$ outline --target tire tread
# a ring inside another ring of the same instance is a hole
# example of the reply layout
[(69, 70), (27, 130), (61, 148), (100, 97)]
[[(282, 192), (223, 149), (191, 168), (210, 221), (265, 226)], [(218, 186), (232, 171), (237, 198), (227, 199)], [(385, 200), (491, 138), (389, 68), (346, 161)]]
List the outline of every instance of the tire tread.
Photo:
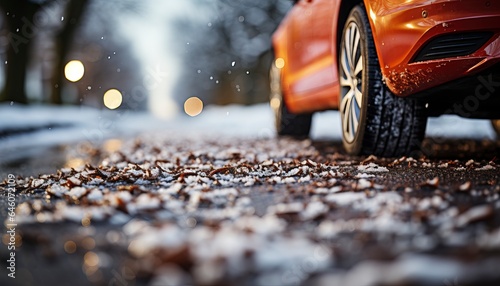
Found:
[(358, 14), (357, 18), (362, 20), (362, 24), (365, 28), (365, 34), (368, 50), (367, 49), (368, 61), (368, 105), (366, 111), (366, 127), (360, 152), (362, 154), (372, 154), (385, 157), (393, 157), (411, 154), (412, 151), (418, 150), (425, 134), (427, 116), (422, 102), (416, 99), (398, 97), (393, 94), (384, 83), (372, 34), (369, 22), (363, 4), (354, 7), (351, 15)]

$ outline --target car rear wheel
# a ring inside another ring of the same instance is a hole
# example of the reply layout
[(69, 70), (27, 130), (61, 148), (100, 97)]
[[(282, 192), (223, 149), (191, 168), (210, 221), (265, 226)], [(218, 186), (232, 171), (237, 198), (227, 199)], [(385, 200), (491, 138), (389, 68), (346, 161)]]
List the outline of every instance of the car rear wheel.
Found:
[(294, 114), (289, 111), (286, 105), (281, 84), (281, 69), (276, 66), (275, 62), (273, 62), (270, 71), (270, 103), (275, 115), (275, 125), (278, 135), (296, 137), (300, 138), (308, 136), (310, 131), (312, 119), (312, 114)]
[(496, 132), (497, 138), (500, 138), (500, 119), (495, 119), (497, 120), (491, 120), (491, 123), (494, 130)]
[(339, 51), (339, 57), (340, 103), (339, 108), (342, 124), (343, 144), (347, 152), (352, 155), (367, 154), (389, 157), (412, 154), (411, 152), (418, 149), (424, 136), (427, 118), (423, 103), (413, 99), (396, 97), (384, 84), (370, 27), (364, 7), (360, 5), (353, 8), (345, 24)]

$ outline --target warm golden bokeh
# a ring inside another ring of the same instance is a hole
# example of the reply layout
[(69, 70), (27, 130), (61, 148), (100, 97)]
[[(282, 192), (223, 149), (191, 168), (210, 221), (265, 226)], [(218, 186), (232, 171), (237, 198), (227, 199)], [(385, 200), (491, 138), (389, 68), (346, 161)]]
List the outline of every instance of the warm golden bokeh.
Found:
[(280, 100), (277, 98), (272, 98), (270, 101), (270, 106), (274, 109), (275, 109), (279, 108), (280, 104)]
[(275, 66), (280, 69), (281, 69), (285, 66), (285, 62), (283, 58), (277, 58), (275, 61)]
[(122, 140), (116, 139), (109, 139), (104, 142), (103, 147), (104, 150), (109, 153), (112, 153), (120, 150), (122, 146)]
[(78, 81), (83, 77), (85, 70), (84, 66), (82, 62), (78, 60), (73, 60), (69, 62), (66, 65), (64, 70), (65, 76), (69, 81), (74, 82)]
[(97, 267), (99, 264), (99, 256), (95, 253), (90, 251), (86, 253), (84, 257), (84, 262), (85, 266), (92, 267)]
[(103, 99), (104, 105), (109, 109), (114, 109), (118, 108), (121, 105), (122, 101), (122, 95), (120, 91), (116, 89), (109, 89), (109, 90), (105, 92)]
[(71, 241), (66, 241), (64, 245), (64, 249), (66, 252), (67, 253), (71, 254), (75, 252), (77, 247), (75, 242)]
[(184, 104), (184, 110), (186, 114), (193, 117), (198, 115), (202, 112), (203, 108), (203, 103), (199, 98), (195, 97), (191, 97), (187, 99)]
[(91, 222), (91, 221), (90, 217), (89, 217), (85, 216), (87, 217), (82, 218), (81, 222), (82, 226), (86, 227), (90, 226)]

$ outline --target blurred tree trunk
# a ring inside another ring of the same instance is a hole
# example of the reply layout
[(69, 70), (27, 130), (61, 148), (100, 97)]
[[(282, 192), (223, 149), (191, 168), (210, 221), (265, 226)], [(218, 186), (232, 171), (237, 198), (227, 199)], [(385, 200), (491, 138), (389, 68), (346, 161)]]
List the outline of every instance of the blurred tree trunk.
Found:
[(65, 81), (64, 70), (66, 58), (71, 47), (72, 39), (84, 12), (85, 8), (88, 3), (88, 0), (72, 0), (67, 3), (65, 14), (66, 23), (58, 34), (55, 39), (56, 54), (57, 56), (53, 68), (51, 84), (51, 102), (55, 104), (63, 104), (62, 95), (62, 86)]
[(7, 50), (7, 61), (6, 68), (5, 85), (3, 90), (0, 94), (0, 101), (15, 102), (26, 104), (28, 102), (25, 88), (26, 72), (29, 59), (29, 49), (37, 29), (33, 23), (35, 13), (40, 9), (41, 5), (25, 0), (9, 0), (5, 1), (1, 0), (0, 7), (5, 13), (5, 19), (7, 26), (9, 44)]

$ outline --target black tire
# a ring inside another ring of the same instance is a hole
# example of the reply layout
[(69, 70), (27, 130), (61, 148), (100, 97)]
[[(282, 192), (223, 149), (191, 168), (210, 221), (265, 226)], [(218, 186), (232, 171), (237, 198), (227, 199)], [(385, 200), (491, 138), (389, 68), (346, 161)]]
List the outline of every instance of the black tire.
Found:
[(382, 76), (369, 22), (363, 5), (358, 5), (352, 9), (343, 29), (341, 43), (339, 49), (339, 78), (340, 84), (339, 109), (342, 121), (343, 144), (346, 151), (351, 155), (368, 154), (373, 154), (378, 156), (391, 157), (411, 154), (412, 151), (419, 149), (425, 133), (427, 119), (425, 105), (421, 102), (414, 99), (396, 97), (383, 82)]
[(500, 140), (500, 119), (495, 119), (497, 120), (491, 120), (491, 123), (493, 128), (496, 133), (498, 139), (499, 138)]
[(275, 127), (278, 135), (283, 136), (290, 136), (300, 138), (307, 137), (310, 131), (312, 120), (312, 114), (294, 114), (288, 111), (283, 95), (281, 84), (281, 71), (273, 61), (270, 71), (270, 103), (275, 115)]

